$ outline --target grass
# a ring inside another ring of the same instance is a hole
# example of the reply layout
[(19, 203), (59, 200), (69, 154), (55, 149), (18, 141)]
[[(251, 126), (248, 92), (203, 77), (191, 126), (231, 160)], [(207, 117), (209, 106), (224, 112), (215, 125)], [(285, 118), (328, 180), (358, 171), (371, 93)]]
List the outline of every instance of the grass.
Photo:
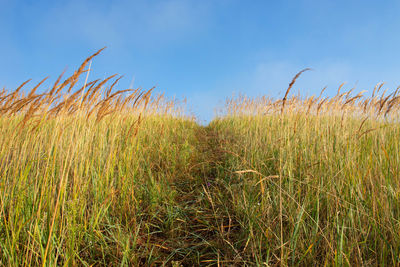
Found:
[[(248, 247), (261, 262), (268, 261), (268, 256), (272, 257), (272, 262), (294, 265), (309, 265), (316, 262), (340, 265), (376, 265), (381, 264), (396, 265), (399, 260), (399, 184), (399, 145), (400, 129), (398, 125), (381, 122), (369, 122), (367, 126), (381, 129), (359, 137), (358, 131), (360, 122), (347, 119), (342, 123), (340, 118), (287, 115), (283, 117), (271, 116), (241, 117), (225, 118), (214, 122), (213, 127), (217, 128), (223, 140), (229, 140), (224, 146), (230, 153), (224, 167), (232, 173), (224, 185), (225, 191), (229, 191), (229, 199), (247, 232)], [(235, 173), (237, 186), (233, 188), (232, 177)]]
[(195, 119), (184, 115), (181, 104), (153, 94), (152, 90), (115, 90), (119, 78), (113, 77), (79, 84), (79, 77), (87, 71), (86, 66), (100, 51), (84, 61), (74, 74), (61, 83), (62, 77), (45, 93), (36, 93), (41, 83), (25, 95), (20, 87), (11, 92), (0, 91), (0, 265), (11, 266), (193, 266), (200, 265), (239, 266), (312, 265), (343, 266), (400, 265), (400, 176), (400, 127), (398, 123), (399, 98), (397, 92), (387, 95), (379, 93), (384, 85), (378, 85), (370, 97), (339, 90), (334, 97), (310, 97), (290, 96), (290, 89), (302, 72), (295, 76), (282, 100), (240, 97), (228, 100), (223, 113), (205, 127), (198, 125)]

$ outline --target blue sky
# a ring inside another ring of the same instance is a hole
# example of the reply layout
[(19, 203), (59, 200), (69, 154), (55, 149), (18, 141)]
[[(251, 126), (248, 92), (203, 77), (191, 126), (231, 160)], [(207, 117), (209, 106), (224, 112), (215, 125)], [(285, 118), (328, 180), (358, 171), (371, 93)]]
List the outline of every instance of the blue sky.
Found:
[(0, 0), (0, 87), (14, 88), (30, 77), (36, 82), (49, 74), (52, 83), (66, 66), (70, 72), (80, 64), (82, 60), (101, 47), (108, 47), (93, 63), (90, 78), (97, 78), (116, 73), (125, 75), (119, 86), (124, 89), (134, 80), (134, 87), (149, 88), (156, 85), (159, 92), (166, 92), (167, 96), (187, 97), (189, 109), (202, 120), (212, 119), (214, 108), (223, 103), (226, 97), (241, 92), (251, 96), (267, 95), (281, 97), (292, 77), (303, 68), (310, 67), (314, 71), (305, 73), (297, 82), (294, 91), (305, 95), (318, 94), (323, 87), (328, 86), (327, 94), (333, 94), (341, 82), (346, 82), (348, 90), (356, 85), (357, 91), (366, 90), (370, 91), (377, 82), (385, 81), (390, 92), (400, 85), (400, 1), (330, 1), (318, 0), (281, 1), (197, 0), (129, 1), (125, 0), (105, 1), (74, 0), (68, 1), (20, 0)]

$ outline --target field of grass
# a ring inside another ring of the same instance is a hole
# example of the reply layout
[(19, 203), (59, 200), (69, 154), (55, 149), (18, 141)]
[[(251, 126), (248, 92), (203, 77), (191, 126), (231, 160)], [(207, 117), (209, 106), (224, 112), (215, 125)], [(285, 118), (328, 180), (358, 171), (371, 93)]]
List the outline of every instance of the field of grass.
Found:
[(241, 97), (228, 99), (222, 113), (206, 126), (200, 126), (194, 118), (185, 115), (181, 104), (156, 95), (150, 90), (116, 90), (118, 79), (114, 76), (105, 79), (82, 83), (83, 87), (76, 89), (80, 75), (84, 76), (89, 62), (97, 53), (87, 59), (75, 73), (63, 83), (61, 78), (45, 93), (37, 93), (40, 84), (27, 93), (21, 88), (0, 92), (0, 265), (11, 266), (227, 266), (323, 266), (391, 266), (400, 264), (400, 126), (398, 122), (400, 97), (395, 92), (386, 96), (382, 89), (383, 85), (377, 86), (370, 97), (339, 90), (335, 97), (310, 97), (290, 96), (290, 90), (298, 75), (294, 78), (283, 99)]

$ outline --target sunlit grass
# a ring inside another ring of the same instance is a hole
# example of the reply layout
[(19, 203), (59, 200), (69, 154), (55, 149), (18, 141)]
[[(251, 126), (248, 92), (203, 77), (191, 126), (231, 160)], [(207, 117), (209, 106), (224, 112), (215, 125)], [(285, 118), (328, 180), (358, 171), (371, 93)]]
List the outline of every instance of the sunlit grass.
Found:
[(360, 129), (361, 120), (347, 119), (342, 121), (340, 117), (292, 115), (286, 115), (230, 117), (214, 121), (212, 125), (220, 133), (220, 140), (228, 140), (223, 145), (226, 150), (230, 152), (224, 166), (230, 173), (229, 178), (224, 185), (224, 191), (230, 192), (224, 201), (232, 203), (247, 238), (241, 242), (249, 250), (261, 261), (282, 262), (289, 265), (294, 264), (307, 265), (316, 262), (341, 265), (394, 264), (398, 263), (400, 242), (399, 227), (400, 195), (399, 148), (400, 128), (399, 124), (373, 120), (364, 123), (365, 129), (377, 129), (369, 132)]
[(11, 92), (0, 91), (0, 266), (129, 266), (264, 265), (330, 265), (342, 266), (377, 265), (398, 265), (400, 261), (400, 156), (399, 98), (397, 91), (391, 94), (379, 93), (383, 85), (377, 85), (370, 97), (339, 90), (334, 97), (310, 97), (290, 96), (290, 90), (299, 74), (292, 81), (283, 99), (241, 97), (228, 100), (222, 114), (205, 127), (198, 125), (194, 119), (185, 115), (182, 104), (152, 94), (152, 90), (113, 90), (119, 80), (115, 76), (83, 84), (77, 91), (74, 87), (92, 56), (88, 58), (74, 74), (61, 83), (61, 77), (48, 91), (38, 94), (36, 85), (27, 95), (19, 88)]

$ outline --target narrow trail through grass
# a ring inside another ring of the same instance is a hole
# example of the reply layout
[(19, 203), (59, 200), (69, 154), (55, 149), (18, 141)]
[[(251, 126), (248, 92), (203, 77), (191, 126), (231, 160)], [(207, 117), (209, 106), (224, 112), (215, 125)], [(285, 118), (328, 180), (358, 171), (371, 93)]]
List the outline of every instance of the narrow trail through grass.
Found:
[(195, 118), (186, 115), (183, 103), (152, 93), (153, 89), (113, 90), (119, 79), (115, 75), (80, 85), (79, 77), (87, 71), (86, 66), (100, 50), (85, 60), (74, 74), (61, 83), (62, 74), (50, 89), (39, 94), (35, 92), (45, 79), (28, 91), (21, 89), (28, 81), (13, 91), (0, 91), (0, 266), (255, 266), (398, 266), (400, 262), (400, 158), (399, 89), (389, 95), (381, 83), (374, 88), (371, 96), (342, 91), (340, 86), (334, 97), (315, 96), (305, 97), (290, 94), (291, 87), (304, 69), (294, 77), (282, 100), (263, 96), (255, 99), (244, 96), (228, 98), (221, 117), (217, 117), (207, 126), (198, 125)]
[(193, 159), (187, 178), (177, 182), (174, 185), (178, 193), (177, 205), (184, 210), (185, 232), (180, 239), (180, 243), (173, 240), (175, 249), (170, 256), (179, 262), (185, 264), (205, 265), (217, 263), (225, 255), (226, 245), (221, 235), (222, 219), (220, 209), (213, 201), (214, 195), (218, 189), (217, 180), (220, 175), (224, 154), (220, 147), (220, 142), (215, 131), (210, 126), (198, 127), (195, 134), (195, 139), (196, 155)]
[(174, 209), (179, 213), (175, 219), (176, 225), (172, 230), (176, 236), (159, 236), (160, 246), (166, 252), (164, 260), (175, 262), (188, 266), (199, 265), (204, 266), (220, 264), (234, 265), (245, 262), (236, 247), (244, 241), (238, 238), (244, 227), (239, 224), (231, 206), (231, 196), (228, 190), (228, 183), (234, 182), (224, 168), (226, 154), (222, 146), (223, 141), (216, 130), (210, 126), (196, 128), (195, 139), (196, 154), (192, 159), (191, 167), (183, 177), (174, 182), (172, 186), (177, 193)]

